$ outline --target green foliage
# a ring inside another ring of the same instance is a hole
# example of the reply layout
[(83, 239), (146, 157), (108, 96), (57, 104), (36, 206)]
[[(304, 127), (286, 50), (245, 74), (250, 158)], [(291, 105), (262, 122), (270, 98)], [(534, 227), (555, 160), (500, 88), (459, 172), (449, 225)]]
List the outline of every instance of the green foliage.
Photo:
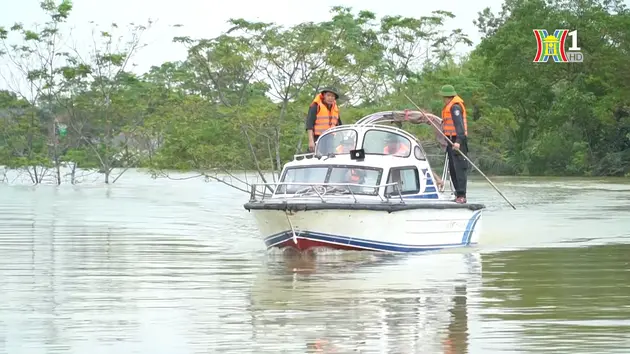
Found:
[[(627, 28), (630, 24), (630, 13), (620, 1), (535, 1), (513, 0), (505, 3), (500, 14), (494, 17), (488, 10), (481, 13), (477, 23), (485, 38), (472, 54), (483, 59), (487, 69), (476, 72), (476, 76), (487, 83), (488, 102), (491, 106), (508, 108), (514, 115), (517, 124), (512, 136), (512, 145), (505, 147), (517, 172), (535, 174), (610, 174), (623, 175), (629, 171), (630, 166), (621, 158), (630, 147), (630, 142), (626, 136), (628, 127), (622, 118), (615, 118), (614, 110), (626, 111), (630, 106), (630, 85), (621, 77), (630, 70), (630, 63), (626, 59), (630, 47)], [(565, 28), (578, 30), (579, 44), (585, 57), (584, 63), (557, 64), (549, 63), (531, 63), (535, 53), (535, 42), (532, 32), (534, 24), (538, 28), (554, 29)]]
[[(483, 170), (494, 174), (575, 175), (624, 175), (630, 173), (630, 62), (626, 60), (630, 50), (630, 12), (618, 1), (507, 0), (498, 15), (484, 9), (476, 23), (484, 38), (466, 58), (454, 58), (454, 46), (473, 44), (460, 29), (446, 32), (442, 26), (454, 14), (438, 10), (424, 17), (387, 16), (380, 18), (370, 11), (355, 11), (346, 7), (333, 7), (329, 21), (304, 23), (288, 28), (271, 24), (232, 18), (229, 31), (212, 39), (173, 38), (189, 50), (184, 61), (164, 63), (139, 76), (130, 72), (130, 59), (143, 46), (139, 38), (149, 26), (132, 25), (121, 29), (116, 23), (106, 29), (94, 28), (95, 49), (86, 56), (62, 45), (63, 26), (72, 9), (71, 2), (46, 0), (40, 5), (50, 20), (44, 25), (30, 30), (20, 23), (0, 28), (0, 55), (15, 65), (14, 73), (22, 75), (34, 94), (20, 91), (0, 92), (0, 163), (14, 168), (55, 167), (66, 161), (105, 173), (107, 183), (114, 168), (140, 166), (155, 169), (201, 170), (259, 169), (279, 169), (292, 155), (306, 150), (304, 122), (309, 103), (322, 86), (339, 87), (342, 121), (349, 124), (374, 111), (414, 108), (403, 95), (408, 95), (425, 108), (439, 115), (444, 104), (436, 93), (443, 84), (452, 84), (466, 103), (469, 120), (471, 155)], [(536, 47), (532, 29), (577, 28), (585, 63), (532, 63)], [(429, 128), (414, 126), (409, 129), (424, 139), (432, 139)], [(67, 135), (58, 134), (60, 125), (67, 125)]]
[[(22, 77), (13, 88), (14, 96), (0, 95), (0, 127), (3, 138), (0, 142), (1, 158), (0, 163), (27, 171), (35, 183), (41, 183), (43, 176), (33, 177), (39, 166), (55, 167), (57, 183), (61, 183), (60, 165), (70, 161), (84, 168), (96, 168), (105, 174), (105, 182), (110, 183), (110, 175), (115, 167), (128, 167), (137, 163), (139, 159), (133, 150), (138, 150), (134, 133), (149, 113), (150, 106), (155, 105), (154, 86), (127, 71), (130, 59), (141, 46), (140, 37), (147, 27), (132, 24), (126, 29), (128, 40), (124, 40), (117, 25), (113, 23), (107, 31), (93, 31), (95, 47), (93, 52), (80, 54), (73, 48), (68, 48), (63, 37), (65, 22), (72, 9), (72, 3), (67, 0), (60, 1), (46, 0), (39, 5), (49, 18), (44, 25), (30, 29), (21, 24), (15, 24), (7, 30), (0, 27), (0, 56), (13, 67), (11, 74)], [(10, 85), (16, 82), (6, 82)]]

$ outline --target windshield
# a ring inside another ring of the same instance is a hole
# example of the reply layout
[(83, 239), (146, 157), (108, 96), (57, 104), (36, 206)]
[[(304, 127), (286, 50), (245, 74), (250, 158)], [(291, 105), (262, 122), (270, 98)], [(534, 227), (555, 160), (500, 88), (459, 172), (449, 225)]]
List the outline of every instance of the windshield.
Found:
[[(329, 166), (325, 167), (311, 167), (289, 168), (285, 173), (281, 181), (288, 184), (278, 186), (277, 194), (316, 193), (313, 186), (307, 185), (291, 185), (291, 183), (310, 184), (317, 186), (317, 193), (321, 194), (330, 193), (338, 193), (374, 195), (378, 194), (378, 188), (366, 186), (375, 186), (379, 184), (382, 174), (382, 169), (350, 166)], [(342, 185), (344, 184), (353, 184), (353, 186)], [(325, 183), (329, 185), (322, 186)]]
[(410, 140), (403, 136), (396, 133), (376, 130), (370, 130), (365, 135), (363, 144), (363, 148), (366, 154), (392, 155), (402, 157), (406, 157), (410, 156), (411, 150), (411, 144)]
[(317, 142), (316, 155), (326, 156), (332, 153), (337, 155), (342, 154), (349, 154), (350, 151), (356, 149), (357, 133), (355, 130), (344, 130), (322, 136)]
[(292, 168), (287, 170), (281, 182), (285, 182), (289, 184), (279, 186), (277, 192), (280, 194), (292, 194), (299, 190), (309, 186), (301, 185), (292, 185), (289, 183), (325, 183), (329, 168), (327, 167), (305, 167), (301, 168)]

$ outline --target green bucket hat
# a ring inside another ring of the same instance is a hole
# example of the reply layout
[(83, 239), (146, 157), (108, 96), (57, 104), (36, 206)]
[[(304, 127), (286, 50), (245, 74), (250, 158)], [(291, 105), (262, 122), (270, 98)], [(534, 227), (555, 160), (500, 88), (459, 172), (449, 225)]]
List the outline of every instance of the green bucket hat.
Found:
[(441, 96), (446, 97), (453, 97), (457, 95), (457, 94), (453, 86), (451, 85), (444, 85), (439, 93)]
[(339, 99), (339, 94), (337, 90), (331, 87), (325, 87), (320, 90), (320, 93), (330, 92), (334, 94), (336, 99)]
[(386, 143), (397, 142), (399, 142), (399, 139), (397, 135), (395, 134), (388, 134), (384, 139)]

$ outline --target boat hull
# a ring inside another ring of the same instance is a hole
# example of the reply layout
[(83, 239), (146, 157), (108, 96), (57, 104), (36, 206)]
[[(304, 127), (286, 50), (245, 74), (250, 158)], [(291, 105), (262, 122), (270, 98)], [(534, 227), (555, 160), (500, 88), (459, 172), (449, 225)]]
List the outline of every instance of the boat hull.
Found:
[(458, 209), (434, 209), (428, 208), (403, 210), (392, 212), (373, 210), (355, 210), (336, 208), (332, 209), (306, 210), (287, 210), (249, 209), (255, 218), (267, 248), (283, 248), (290, 247), (302, 251), (321, 247), (330, 249), (375, 251), (397, 253), (418, 252), (470, 246), (479, 242), (482, 225), (482, 210)]

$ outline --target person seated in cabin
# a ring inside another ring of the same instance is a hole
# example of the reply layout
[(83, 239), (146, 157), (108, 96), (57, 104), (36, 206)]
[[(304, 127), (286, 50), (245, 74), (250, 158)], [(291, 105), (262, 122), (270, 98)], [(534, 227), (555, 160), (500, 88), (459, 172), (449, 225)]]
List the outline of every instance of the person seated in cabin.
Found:
[(366, 171), (359, 169), (348, 168), (345, 177), (345, 183), (356, 184), (352, 186), (347, 186), (347, 189), (353, 193), (363, 193), (366, 191), (365, 187), (355, 185), (362, 185), (366, 183)]
[(346, 174), (346, 178), (347, 182), (345, 183), (360, 184), (364, 184), (365, 182), (365, 171), (349, 168), (347, 173)]
[(350, 136), (346, 136), (336, 148), (335, 152), (337, 153), (335, 154), (345, 154), (350, 153), (350, 151), (354, 148), (355, 144), (355, 143), (354, 139)]
[(386, 155), (391, 155), (403, 157), (407, 156), (409, 153), (409, 147), (406, 143), (401, 142), (398, 136), (394, 134), (391, 134), (386, 137), (385, 146), (383, 152)]

